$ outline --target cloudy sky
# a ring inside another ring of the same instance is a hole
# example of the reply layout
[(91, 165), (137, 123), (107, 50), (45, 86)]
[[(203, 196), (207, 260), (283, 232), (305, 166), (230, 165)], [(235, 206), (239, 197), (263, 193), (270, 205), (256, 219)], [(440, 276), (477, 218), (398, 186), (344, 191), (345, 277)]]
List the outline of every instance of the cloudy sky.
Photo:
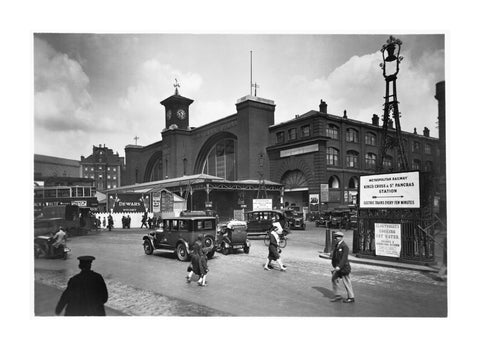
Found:
[[(275, 123), (281, 122), (311, 110), (317, 110), (321, 99), (327, 101), (329, 114), (342, 115), (345, 109), (349, 117), (369, 122), (373, 113), (381, 115), (385, 84), (380, 67), (381, 57), (380, 49), (390, 33), (371, 35), (293, 35), (189, 34), (48, 34), (36, 33), (34, 39), (34, 152), (39, 154), (76, 159), (90, 154), (94, 145), (105, 144), (123, 156), (125, 145), (135, 143), (134, 137), (139, 136), (138, 145), (148, 145), (161, 139), (161, 132), (165, 125), (164, 108), (159, 102), (174, 93), (174, 79), (180, 82), (180, 94), (196, 101), (190, 107), (190, 126), (199, 126), (235, 113), (235, 100), (250, 93), (250, 51), (253, 51), (253, 81), (260, 85), (256, 95), (273, 100), (276, 104)], [(413, 35), (396, 35), (403, 41), (402, 52), (403, 58), (397, 83), (400, 106), (402, 129), (412, 132), (415, 126), (420, 134), (425, 126), (431, 130), (431, 135), (437, 136), (436, 119), (438, 115), (437, 102), (434, 97), (436, 83), (445, 79), (444, 35)]]

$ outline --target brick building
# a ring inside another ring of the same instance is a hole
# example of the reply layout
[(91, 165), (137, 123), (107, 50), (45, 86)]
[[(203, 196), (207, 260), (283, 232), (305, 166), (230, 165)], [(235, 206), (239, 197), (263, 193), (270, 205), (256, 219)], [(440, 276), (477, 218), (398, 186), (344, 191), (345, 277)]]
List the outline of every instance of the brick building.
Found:
[(114, 153), (112, 149), (110, 149), (104, 145), (93, 146), (92, 154), (87, 157), (81, 156), (80, 167), (80, 176), (84, 178), (89, 178), (94, 180), (95, 186), (98, 191), (102, 191), (121, 186), (123, 183), (123, 173), (125, 169), (124, 158), (119, 156), (118, 152)]
[[(231, 210), (240, 208), (244, 202), (247, 209), (251, 208), (251, 199), (257, 196), (262, 177), (267, 181), (268, 196), (272, 198), (274, 206), (291, 205), (307, 209), (314, 198), (321, 203), (320, 210), (349, 207), (355, 203), (360, 175), (374, 173), (380, 154), (382, 128), (377, 115), (373, 115), (371, 123), (358, 121), (348, 117), (346, 110), (343, 116), (328, 114), (326, 102), (321, 101), (318, 110), (312, 110), (285, 122), (274, 124), (274, 101), (249, 95), (239, 99), (236, 104), (237, 112), (195, 129), (189, 125), (189, 107), (194, 101), (178, 94), (176, 89), (175, 94), (160, 102), (165, 108), (165, 128), (161, 133), (161, 140), (147, 146), (127, 145), (125, 149), (126, 168), (124, 182), (131, 190), (136, 183), (149, 183), (166, 187), (185, 198), (189, 197), (189, 209), (205, 209), (206, 202), (213, 201), (213, 209), (225, 211), (224, 215), (231, 216)], [(404, 139), (408, 144), (408, 160), (411, 170), (434, 171), (439, 144), (437, 138), (430, 137), (429, 129), (425, 128), (422, 134), (403, 132)], [(399, 167), (397, 155), (389, 151), (384, 162), (385, 171), (397, 171)], [(202, 177), (193, 189), (189, 180), (200, 173), (211, 177)], [(391, 133), (395, 131), (390, 124)]]

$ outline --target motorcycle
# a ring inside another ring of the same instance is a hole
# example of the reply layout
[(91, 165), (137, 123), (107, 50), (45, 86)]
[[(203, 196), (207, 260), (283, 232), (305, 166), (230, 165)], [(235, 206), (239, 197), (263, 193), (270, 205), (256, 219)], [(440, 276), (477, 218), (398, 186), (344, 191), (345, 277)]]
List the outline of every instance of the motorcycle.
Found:
[(53, 244), (54, 240), (52, 236), (37, 236), (34, 240), (34, 255), (35, 259), (40, 258), (56, 259), (61, 258), (66, 260), (71, 249), (66, 246), (66, 243), (62, 244), (61, 243), (58, 247), (54, 247)]

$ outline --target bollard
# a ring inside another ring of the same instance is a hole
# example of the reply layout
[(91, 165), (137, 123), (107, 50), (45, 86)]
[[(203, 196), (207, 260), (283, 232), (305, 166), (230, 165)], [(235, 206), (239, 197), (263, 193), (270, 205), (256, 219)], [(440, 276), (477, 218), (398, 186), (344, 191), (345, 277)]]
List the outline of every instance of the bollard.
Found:
[(328, 222), (326, 223), (325, 240), (325, 244), (324, 253), (330, 253), (331, 247), (331, 236)]

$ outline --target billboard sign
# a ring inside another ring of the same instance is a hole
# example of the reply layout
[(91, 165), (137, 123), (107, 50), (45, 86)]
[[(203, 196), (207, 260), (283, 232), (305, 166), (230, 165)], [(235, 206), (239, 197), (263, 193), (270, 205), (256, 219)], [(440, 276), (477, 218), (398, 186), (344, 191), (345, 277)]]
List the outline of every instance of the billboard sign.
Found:
[(400, 257), (401, 247), (401, 224), (375, 223), (375, 252), (377, 256)]
[(125, 193), (121, 194), (117, 194), (114, 205), (113, 210), (114, 213), (126, 213), (141, 212), (145, 212), (145, 208), (143, 200), (141, 194), (133, 193)]
[(253, 199), (252, 206), (254, 211), (255, 210), (272, 210), (272, 199)]
[(419, 171), (411, 172), (384, 174), (360, 176), (360, 208), (377, 208), (381, 209), (388, 208), (420, 208), (420, 192)]

